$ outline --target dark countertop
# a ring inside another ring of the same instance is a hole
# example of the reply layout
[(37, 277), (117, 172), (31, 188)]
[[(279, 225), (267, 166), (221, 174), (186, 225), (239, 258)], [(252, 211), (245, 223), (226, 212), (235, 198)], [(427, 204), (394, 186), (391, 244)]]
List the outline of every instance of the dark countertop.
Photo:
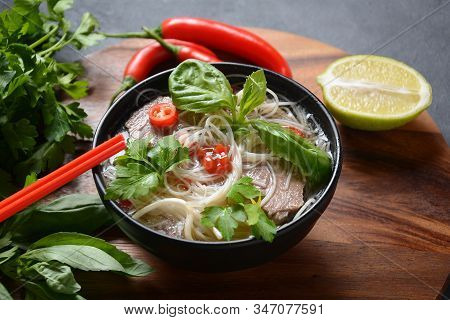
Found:
[[(185, 15), (206, 17), (238, 25), (270, 28), (295, 33), (320, 40), (354, 54), (373, 53), (379, 55), (385, 55), (402, 61), (412, 66), (424, 75), (433, 87), (433, 102), (428, 111), (437, 123), (448, 143), (450, 139), (450, 103), (446, 93), (450, 88), (450, 5), (448, 0), (399, 0), (395, 1), (385, 0), (373, 1), (367, 0), (317, 1), (283, 0), (274, 1), (262, 0), (237, 0), (233, 1), (213, 0), (94, 0), (75, 0), (74, 7), (67, 16), (77, 22), (85, 11), (89, 11), (97, 17), (104, 31), (112, 32), (137, 31), (142, 25), (156, 26), (166, 17)], [(109, 38), (100, 45), (85, 51), (90, 52), (115, 42)], [(75, 53), (67, 49), (65, 56), (72, 59), (79, 58)]]

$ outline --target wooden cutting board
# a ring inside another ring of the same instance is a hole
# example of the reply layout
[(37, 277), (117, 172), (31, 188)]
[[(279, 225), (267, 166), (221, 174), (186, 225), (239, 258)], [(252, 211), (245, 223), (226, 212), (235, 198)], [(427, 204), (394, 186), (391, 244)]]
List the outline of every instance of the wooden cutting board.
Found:
[[(340, 127), (344, 149), (344, 164), (336, 194), (327, 210), (307, 238), (282, 256), (262, 266), (237, 272), (218, 274), (197, 273), (176, 268), (155, 257), (131, 241), (116, 228), (100, 235), (139, 259), (143, 259), (157, 270), (146, 278), (127, 278), (109, 274), (93, 273), (81, 273), (77, 276), (83, 288), (82, 295), (92, 299), (215, 299), (308, 299), (353, 298), (388, 299), (433, 299), (438, 297), (450, 270), (450, 151), (438, 128), (427, 113), (423, 113), (418, 119), (400, 129), (387, 132), (366, 132)], [(95, 127), (106, 109), (111, 96), (118, 86), (125, 65), (135, 50), (147, 44), (147, 40), (128, 40), (94, 53), (83, 59), (92, 91), (81, 103), (89, 115), (88, 121)], [(264, 29), (250, 29), (272, 43), (288, 60), (293, 70), (295, 79), (321, 98), (321, 93), (315, 79), (332, 61), (346, 55), (344, 51), (320, 42), (293, 34)], [(57, 193), (83, 192), (96, 193), (90, 172)]]

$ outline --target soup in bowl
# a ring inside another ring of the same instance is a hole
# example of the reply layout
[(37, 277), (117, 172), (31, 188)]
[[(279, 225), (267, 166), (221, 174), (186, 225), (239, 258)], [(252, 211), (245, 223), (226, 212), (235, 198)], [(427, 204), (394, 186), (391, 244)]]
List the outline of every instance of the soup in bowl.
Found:
[(280, 254), (304, 238), (330, 202), (335, 190), (342, 162), (340, 140), (335, 122), (323, 105), (313, 94), (296, 82), (270, 71), (251, 66), (233, 63), (208, 64), (194, 60), (188, 60), (174, 69), (155, 75), (140, 83), (119, 98), (101, 120), (94, 138), (94, 147), (120, 132), (127, 138), (127, 150), (93, 169), (95, 182), (105, 205), (113, 211), (118, 226), (132, 239), (153, 253), (171, 262), (186, 268), (208, 271), (234, 270), (259, 264)]

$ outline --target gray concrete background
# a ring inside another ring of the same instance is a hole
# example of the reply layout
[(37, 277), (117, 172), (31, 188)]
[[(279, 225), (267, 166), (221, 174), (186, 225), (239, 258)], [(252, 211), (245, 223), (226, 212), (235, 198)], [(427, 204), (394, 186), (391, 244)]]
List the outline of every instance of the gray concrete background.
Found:
[[(180, 15), (198, 16), (215, 19), (237, 25), (270, 28), (291, 32), (323, 41), (353, 54), (372, 53), (389, 56), (411, 65), (425, 76), (433, 87), (433, 102), (429, 110), (433, 118), (438, 124), (448, 143), (450, 139), (450, 105), (448, 94), (450, 87), (450, 1), (446, 0), (338, 0), (281, 0), (277, 1), (263, 0), (143, 0), (75, 0), (74, 8), (68, 13), (68, 17), (74, 21), (78, 21), (83, 13), (88, 11), (94, 14), (100, 22), (103, 31), (113, 32), (136, 31), (143, 25), (156, 26), (165, 18)], [(117, 41), (109, 38), (99, 46), (92, 48), (83, 53), (94, 51)], [(63, 55), (69, 59), (80, 58), (75, 54), (67, 50)]]

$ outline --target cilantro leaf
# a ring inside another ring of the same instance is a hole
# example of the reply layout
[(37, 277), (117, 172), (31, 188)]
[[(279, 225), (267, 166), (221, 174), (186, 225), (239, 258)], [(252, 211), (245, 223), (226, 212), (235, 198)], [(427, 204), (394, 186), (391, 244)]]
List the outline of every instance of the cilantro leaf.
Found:
[(137, 163), (128, 163), (127, 166), (120, 166), (116, 167), (116, 179), (112, 181), (108, 187), (105, 195), (105, 199), (133, 199), (142, 197), (147, 195), (158, 187), (161, 180), (159, 175), (150, 168), (144, 165)]
[(266, 214), (263, 212), (259, 216), (258, 220), (256, 224), (252, 225), (252, 234), (258, 239), (262, 239), (268, 242), (272, 242), (275, 236), (276, 232), (276, 226), (274, 222), (268, 218)]
[(231, 188), (227, 195), (227, 200), (232, 203), (243, 203), (247, 200), (251, 200), (261, 196), (261, 191), (253, 185), (251, 177), (246, 176), (239, 179)]

